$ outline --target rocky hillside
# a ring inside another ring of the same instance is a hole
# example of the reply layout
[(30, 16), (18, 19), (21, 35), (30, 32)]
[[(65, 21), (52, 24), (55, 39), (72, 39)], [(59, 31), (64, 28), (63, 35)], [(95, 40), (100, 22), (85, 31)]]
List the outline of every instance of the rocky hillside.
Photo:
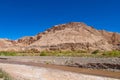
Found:
[(0, 51), (17, 51), (21, 50), (21, 46), (25, 46), (23, 44), (19, 43), (16, 41), (5, 39), (0, 39)]
[(105, 30), (100, 30), (100, 32), (104, 38), (108, 41), (109, 44), (111, 44), (115, 45), (120, 44), (120, 34), (111, 32), (103, 31)]
[[(13, 46), (14, 48), (18, 47), (20, 48), (19, 50), (33, 49), (44, 50), (108, 50), (119, 49), (120, 43), (120, 34), (111, 32), (109, 32), (101, 30), (97, 30), (92, 27), (86, 25), (86, 24), (78, 22), (73, 22), (65, 24), (64, 24), (53, 26), (53, 27), (49, 29), (44, 32), (40, 33), (35, 36), (29, 37), (24, 37), (15, 41), (6, 41), (9, 42), (8, 46)], [(4, 46), (2, 42), (0, 45), (2, 47)]]

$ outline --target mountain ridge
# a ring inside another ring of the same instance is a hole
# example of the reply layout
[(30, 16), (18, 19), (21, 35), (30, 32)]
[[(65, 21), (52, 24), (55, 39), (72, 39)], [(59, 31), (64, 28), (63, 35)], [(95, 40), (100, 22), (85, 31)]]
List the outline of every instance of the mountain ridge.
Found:
[[(13, 50), (18, 51), (23, 50), (36, 49), (40, 51), (45, 50), (103, 50), (107, 51), (117, 49), (119, 49), (120, 39), (120, 34), (112, 32), (108, 32), (104, 30), (97, 30), (94, 28), (85, 24), (86, 23), (78, 22), (71, 22), (66, 24), (61, 24), (53, 26), (54, 27), (50, 28), (43, 32), (36, 34), (38, 35), (27, 37), (29, 36), (24, 37), (14, 41), (10, 40), (10, 42), (8, 39), (9, 45), (10, 46), (5, 46), (4, 49), (2, 45), (1, 44), (4, 42), (0, 42), (0, 52), (2, 50)], [(6, 40), (6, 45), (8, 44)]]

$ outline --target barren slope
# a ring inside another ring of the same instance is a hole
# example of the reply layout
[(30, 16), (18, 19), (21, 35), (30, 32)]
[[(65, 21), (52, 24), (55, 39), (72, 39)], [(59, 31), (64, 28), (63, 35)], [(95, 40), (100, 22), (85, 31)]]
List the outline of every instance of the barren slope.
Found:
[[(112, 49), (112, 45), (108, 43), (108, 42), (104, 36), (102, 36), (102, 34), (97, 30), (91, 27), (86, 25), (83, 23), (74, 22), (72, 23), (65, 24), (54, 26), (53, 28), (49, 29), (46, 31), (45, 30), (44, 34), (40, 37), (41, 38), (29, 45), (32, 46), (37, 46), (49, 48), (54, 49), (52, 48), (57, 49), (70, 49), (70, 51), (73, 47), (76, 51), (76, 49), (80, 50), (78, 49), (83, 49), (88, 50), (86, 49), (95, 50), (97, 49), (102, 50), (110, 50)], [(38, 37), (40, 34), (37, 35), (37, 36)]]
[(0, 39), (0, 51), (3, 50), (13, 50), (17, 51), (24, 50), (34, 49), (43, 50), (103, 50), (107, 51), (115, 49), (120, 49), (120, 34), (111, 32), (109, 32), (102, 30), (97, 30), (92, 27), (86, 25), (86, 24), (79, 22), (73, 22), (65, 24), (64, 24), (53, 26), (53, 27), (49, 29), (44, 32), (38, 34), (34, 36), (30, 36), (24, 37), (15, 41), (8, 40), (2, 39)]

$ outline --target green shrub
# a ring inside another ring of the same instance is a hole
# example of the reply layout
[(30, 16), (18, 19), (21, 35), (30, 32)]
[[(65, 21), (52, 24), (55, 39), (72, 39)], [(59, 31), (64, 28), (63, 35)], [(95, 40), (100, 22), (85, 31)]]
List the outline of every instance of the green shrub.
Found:
[(11, 76), (10, 76), (5, 72), (1, 69), (0, 70), (0, 78), (3, 78), (1, 79), (0, 80), (13, 80)]
[(98, 54), (99, 52), (99, 50), (96, 50), (91, 53), (93, 54)]
[(0, 56), (16, 56), (18, 54), (16, 52), (12, 52), (2, 51), (0, 52)]
[(3, 78), (4, 77), (2, 72), (0, 72), (0, 78)]
[(40, 56), (47, 56), (47, 54), (43, 53), (41, 53)]
[(102, 55), (106, 57), (120, 57), (120, 51), (119, 51), (113, 50), (115, 51), (108, 51), (103, 53)]
[(44, 51), (43, 50), (40, 54), (40, 56), (48, 56), (48, 53)]

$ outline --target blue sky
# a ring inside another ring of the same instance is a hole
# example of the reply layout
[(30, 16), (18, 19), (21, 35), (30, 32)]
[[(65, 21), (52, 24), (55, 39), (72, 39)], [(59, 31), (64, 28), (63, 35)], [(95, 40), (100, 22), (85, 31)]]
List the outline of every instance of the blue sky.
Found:
[(108, 31), (111, 31), (120, 33), (120, 0), (0, 0), (0, 38), (7, 38), (12, 39), (14, 40), (24, 36), (31, 36), (35, 35), (40, 32), (42, 32), (47, 29), (54, 25), (59, 24), (71, 22), (83, 22), (87, 24), (88, 25), (93, 26), (98, 29), (104, 29)]

